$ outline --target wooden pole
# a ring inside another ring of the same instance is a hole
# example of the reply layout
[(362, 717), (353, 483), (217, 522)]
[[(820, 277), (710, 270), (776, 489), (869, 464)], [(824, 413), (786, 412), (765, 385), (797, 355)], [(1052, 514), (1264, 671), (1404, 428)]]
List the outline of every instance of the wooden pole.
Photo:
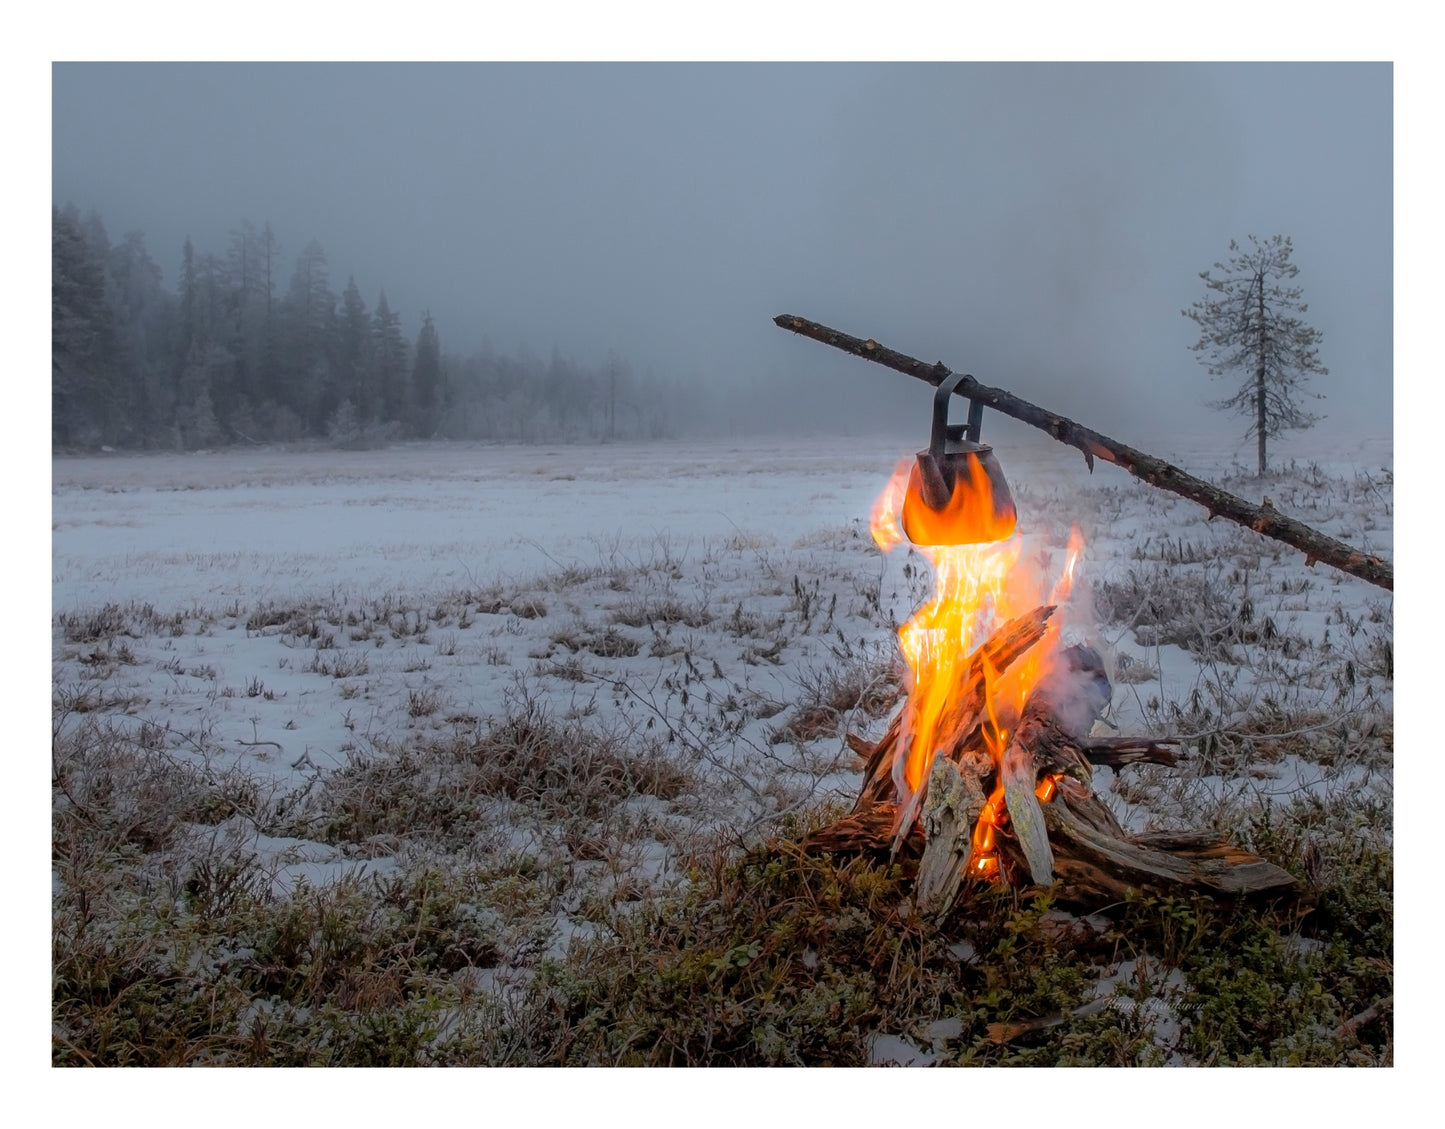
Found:
[[(1351, 575), (1393, 592), (1393, 565), (1377, 556), (1361, 552), (1275, 510), (1271, 504), (1256, 505), (1220, 489), (1167, 462), (1127, 446), (1000, 389), (986, 386), (964, 375), (955, 392), (1046, 432), (1056, 439), (1081, 450), (1092, 472), (1094, 457), (1109, 461), (1149, 484), (1174, 493), (1206, 507), (1212, 518), (1220, 516), (1305, 552), (1308, 566), (1320, 561)], [(772, 319), (778, 326), (937, 386), (953, 373), (940, 361), (933, 366), (885, 347), (870, 339), (860, 339), (793, 315), (783, 314)]]

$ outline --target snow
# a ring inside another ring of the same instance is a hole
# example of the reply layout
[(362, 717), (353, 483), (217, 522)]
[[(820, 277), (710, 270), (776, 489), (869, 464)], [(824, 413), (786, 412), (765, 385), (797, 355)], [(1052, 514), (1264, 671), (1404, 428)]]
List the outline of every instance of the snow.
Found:
[[(103, 716), (216, 773), (240, 772), (281, 793), (406, 742), (469, 735), (522, 699), (596, 730), (664, 738), (710, 781), (708, 796), (630, 801), (626, 816), (652, 829), (625, 861), (566, 864), (600, 882), (665, 880), (681, 871), (667, 842), (690, 831), (725, 828), (745, 834), (828, 796), (851, 802), (861, 767), (838, 734), (781, 740), (779, 731), (817, 680), (894, 655), (896, 629), (928, 592), (920, 558), (878, 553), (867, 532), (869, 509), (897, 462), (921, 444), (910, 437), (716, 441), (580, 447), (406, 444), (382, 451), (274, 450), (54, 459), (52, 467), (52, 684), (58, 714)], [(1101, 463), (1092, 475), (1077, 452), (1039, 436), (997, 450), (1015, 494), (1027, 560), (1048, 577), (1061, 571), (1070, 525), (1079, 523), (1087, 546), (1067, 629), (1099, 645), (1116, 680), (1109, 725), (1124, 733), (1203, 733), (1211, 723), (1276, 707), (1306, 731), (1391, 722), (1393, 679), (1379, 667), (1393, 631), (1393, 597), (1203, 512)], [(1286, 735), (1183, 771), (1144, 766), (1097, 773), (1095, 785), (1131, 830), (1190, 825), (1265, 798), (1375, 792), (1392, 811), (1392, 766), (1345, 750), (1325, 758)], [(1392, 555), (1392, 452), (1390, 439), (1293, 441), (1281, 472), (1258, 484), (1232, 458), (1175, 437), (1163, 454), (1243, 495), (1270, 494), (1278, 507), (1360, 547)], [(1207, 658), (1142, 621), (1097, 623), (1092, 613), (1131, 584), (1187, 625), (1208, 599), (1250, 600), (1250, 620), (1298, 641), (1291, 654), (1236, 640)], [(388, 870), (390, 857), (358, 858), (322, 844), (257, 835), (249, 848), (271, 861), (278, 887)], [(554, 905), (553, 953), (592, 927), (571, 918), (581, 894), (572, 891)], [(882, 1034), (873, 1061), (932, 1062), (938, 1054)], [(545, 831), (499, 824), (495, 833), (521, 851), (560, 849)], [(124, 616), (125, 630), (91, 639), (82, 624), (95, 615)], [(845, 723), (875, 736), (885, 721), (855, 710)]]
[(919, 1049), (906, 1040), (896, 1035), (879, 1035), (873, 1041), (870, 1051), (870, 1063), (875, 1066), (898, 1066), (907, 1067), (936, 1065), (940, 1057), (937, 1053)]
[(583, 447), (411, 446), (373, 452), (253, 452), (55, 460), (53, 471), (53, 592), (56, 609), (131, 600), (181, 607), (327, 598), (350, 592), (398, 591), (417, 598), (452, 588), (534, 575), (558, 564), (592, 563), (614, 543), (622, 555), (650, 552), (656, 543), (682, 548), (740, 533), (791, 543), (809, 531), (863, 520), (899, 452), (887, 444), (764, 443), (756, 441)]

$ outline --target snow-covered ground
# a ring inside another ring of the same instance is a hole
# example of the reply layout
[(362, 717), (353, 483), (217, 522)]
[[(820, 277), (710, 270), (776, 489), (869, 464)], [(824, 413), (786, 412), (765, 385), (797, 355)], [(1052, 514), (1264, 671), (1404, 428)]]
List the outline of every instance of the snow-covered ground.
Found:
[[(365, 452), (275, 450), (55, 459), (52, 466), (53, 694), (64, 723), (105, 716), (171, 755), (299, 793), (334, 771), (417, 742), (469, 737), (523, 704), (592, 730), (660, 739), (706, 783), (703, 795), (648, 800), (654, 825), (756, 828), (782, 812), (854, 792), (859, 764), (840, 738), (844, 728), (876, 733), (886, 715), (896, 627), (926, 595), (929, 576), (918, 557), (879, 554), (868, 534), (868, 511), (898, 459), (918, 446), (908, 437), (685, 442), (595, 447), (406, 446)], [(1189, 769), (1101, 770), (1097, 783), (1129, 826), (1198, 824), (1262, 797), (1374, 789), (1391, 804), (1393, 597), (1241, 529), (1102, 463), (1091, 476), (1078, 453), (1035, 435), (999, 447), (1019, 508), (1025, 560), (1045, 574), (1059, 570), (1072, 523), (1087, 542), (1071, 627), (1104, 650), (1116, 683), (1112, 723), (1125, 733), (1185, 734), (1192, 740)], [(1310, 442), (1292, 440), (1282, 470), (1260, 484), (1233, 460), (1203, 449), (1164, 452), (1245, 496), (1269, 494), (1278, 508), (1357, 546), (1392, 556), (1392, 447), (1389, 438)], [(275, 858), (278, 882), (324, 878), (357, 863), (358, 853), (297, 836), (257, 836), (254, 848)], [(836, 723), (798, 729), (799, 709), (872, 682), (881, 694), (854, 693)], [(668, 873), (667, 835), (654, 834), (631, 860), (643, 878)], [(386, 866), (401, 840), (381, 836), (359, 853), (365, 866)]]

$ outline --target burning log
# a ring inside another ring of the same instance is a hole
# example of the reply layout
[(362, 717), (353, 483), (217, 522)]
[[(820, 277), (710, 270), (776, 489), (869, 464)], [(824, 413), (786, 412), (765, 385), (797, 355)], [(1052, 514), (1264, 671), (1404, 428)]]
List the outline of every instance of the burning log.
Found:
[[(1362, 552), (1275, 510), (1268, 500), (1258, 506), (1220, 489), (1163, 460), (1137, 450), (1002, 390), (983, 385), (966, 374), (957, 380), (955, 391), (975, 404), (987, 406), (1044, 431), (1056, 439), (1081, 450), (1092, 472), (1095, 457), (1109, 461), (1149, 484), (1174, 493), (1206, 507), (1211, 517), (1220, 516), (1303, 551), (1310, 566), (1319, 560), (1346, 573), (1393, 591), (1393, 565), (1377, 556)], [(793, 315), (782, 314), (773, 319), (777, 326), (936, 385), (956, 377), (941, 361), (933, 366), (885, 347), (870, 339), (863, 340)]]
[[(1109, 696), (1100, 692), (1098, 654), (1085, 646), (1063, 650), (1052, 672), (1037, 685), (997, 767), (986, 753), (981, 726), (973, 726), (953, 748), (941, 747), (932, 764), (918, 824), (895, 841), (901, 809), (893, 799), (870, 799), (867, 783), (852, 814), (806, 838), (805, 848), (824, 852), (885, 851), (893, 841), (896, 854), (918, 861), (913, 898), (921, 911), (941, 921), (951, 909), (967, 879), (1001, 874), (1014, 880), (1052, 886), (1060, 900), (1082, 904), (1121, 901), (1130, 890), (1161, 894), (1196, 893), (1211, 896), (1288, 894), (1297, 887), (1291, 874), (1209, 832), (1127, 833), (1091, 787), (1091, 764), (1178, 763), (1171, 742), (1130, 738), (1091, 741), (1077, 734), (1090, 728)], [(896, 722), (870, 752), (876, 762), (886, 762), (883, 751), (898, 740)], [(995, 866), (980, 851), (980, 828), (987, 829), (987, 850), (998, 855)], [(875, 777), (888, 781), (889, 773), (874, 764)], [(855, 750), (868, 744), (851, 737)], [(1011, 634), (1016, 643), (1029, 632)]]
[[(1004, 672), (1020, 657), (1043, 638), (1056, 607), (1044, 606), (1010, 621), (988, 639), (970, 664), (962, 684), (952, 694), (938, 730), (937, 746), (975, 744), (961, 731), (983, 711), (986, 671)], [(854, 809), (855, 814), (892, 797), (894, 784), (891, 773), (906, 710), (900, 708), (877, 744), (871, 746), (857, 738), (849, 737), (850, 747), (866, 760), (864, 783)]]
[(972, 837), (986, 806), (984, 783), (993, 766), (987, 758), (976, 754), (963, 756), (958, 764), (940, 752), (934, 761), (923, 806), (922, 823), (925, 845), (915, 882), (914, 899), (919, 908), (941, 918), (951, 908), (972, 854)]
[[(1065, 778), (1078, 790), (1078, 777), (1087, 782), (1090, 773), (1073, 733), (1088, 731), (1111, 699), (1111, 691), (1100, 656), (1092, 648), (1076, 645), (1061, 652), (1051, 673), (1036, 685), (1021, 719), (998, 764), (998, 783), (987, 823), (991, 834), (997, 837), (1000, 798), (1013, 836), (1021, 851), (1033, 883), (1046, 886), (1053, 880), (1054, 860), (1041, 801), (1049, 800)], [(972, 841), (983, 837), (973, 832), (985, 807), (981, 789), (986, 772), (980, 772), (979, 809), (963, 831), (943, 821), (925, 829), (925, 845), (916, 899), (941, 919), (951, 907), (966, 874)], [(935, 765), (925, 810), (932, 804), (931, 791), (941, 770)], [(954, 859), (960, 860), (945, 877), (937, 873), (949, 867)], [(975, 747), (972, 732), (964, 748)], [(979, 874), (989, 870), (980, 858)], [(973, 732), (983, 733), (982, 723)]]
[(998, 769), (1014, 838), (1021, 850), (1034, 884), (1047, 886), (1052, 880), (1055, 860), (1051, 850), (1043, 809), (1035, 789), (1040, 787), (1039, 770), (1032, 742), (1023, 741), (1026, 730), (1021, 728), (1009, 745)]

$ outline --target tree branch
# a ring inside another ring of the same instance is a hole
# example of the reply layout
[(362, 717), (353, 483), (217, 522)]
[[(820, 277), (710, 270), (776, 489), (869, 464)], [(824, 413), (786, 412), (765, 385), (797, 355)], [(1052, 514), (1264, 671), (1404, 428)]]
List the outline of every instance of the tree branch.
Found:
[[(1320, 560), (1346, 573), (1393, 592), (1393, 565), (1377, 556), (1363, 553), (1267, 506), (1253, 504), (1193, 476), (1170, 463), (1127, 446), (1002, 390), (983, 385), (965, 374), (956, 393), (1047, 432), (1057, 440), (1082, 451), (1092, 471), (1095, 456), (1115, 464), (1141, 480), (1205, 506), (1212, 517), (1220, 516), (1305, 552), (1309, 566)], [(888, 348), (871, 339), (863, 340), (794, 315), (782, 314), (772, 319), (780, 327), (914, 377), (936, 386), (953, 373), (940, 361), (932, 365)]]

